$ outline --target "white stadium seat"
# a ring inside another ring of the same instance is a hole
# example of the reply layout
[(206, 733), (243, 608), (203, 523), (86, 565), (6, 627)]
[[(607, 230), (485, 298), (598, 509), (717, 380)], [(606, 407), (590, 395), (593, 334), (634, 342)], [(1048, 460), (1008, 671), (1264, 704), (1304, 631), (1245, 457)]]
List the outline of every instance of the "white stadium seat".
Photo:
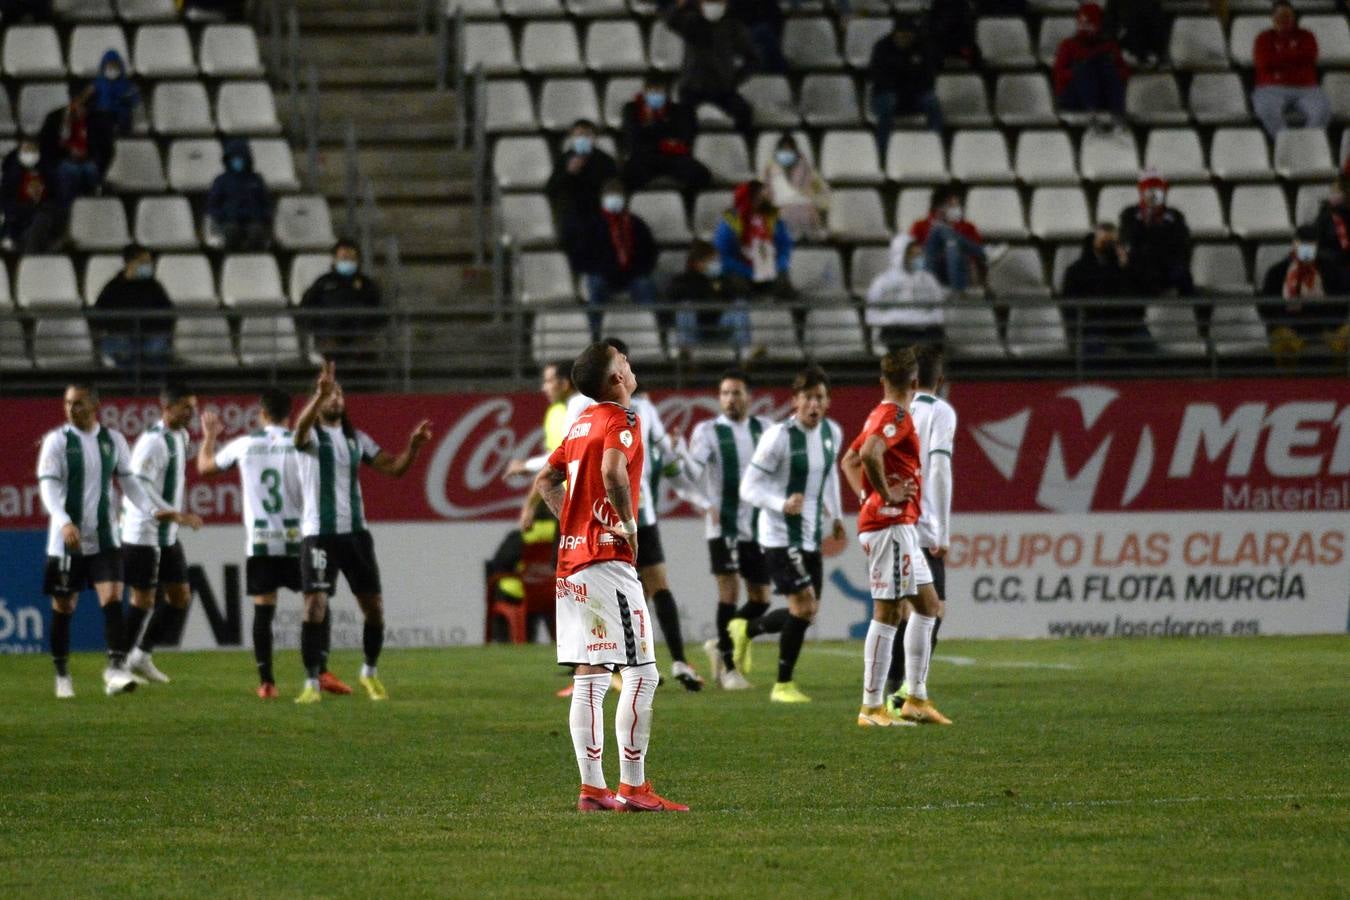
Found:
[(909, 183), (944, 183), (950, 179), (941, 136), (933, 132), (905, 130), (892, 132), (889, 141), (886, 163), (886, 174), (889, 179)]
[(118, 274), (123, 271), (125, 267), (120, 254), (94, 254), (86, 260), (83, 282), (83, 294), (85, 305), (90, 306), (96, 303), (98, 297), (105, 286)]
[(56, 0), (53, 4), (53, 11), (57, 19), (66, 22), (109, 22), (115, 18), (111, 0)]
[(823, 247), (807, 247), (794, 250), (789, 274), (792, 285), (802, 294), (804, 299), (827, 299), (847, 297), (847, 287), (844, 277), (843, 264), (837, 249)]
[(560, 18), (563, 14), (563, 8), (559, 0), (501, 0), (501, 7), (502, 13), (508, 16), (519, 18)]
[(532, 337), (532, 353), (536, 360), (574, 358), (590, 343), (591, 338), (587, 316), (584, 312), (568, 310), (538, 312), (535, 316)]
[(174, 322), (173, 343), (175, 355), (186, 363), (205, 368), (230, 368), (238, 365), (238, 358), (234, 351), (229, 322), (221, 315), (207, 317), (180, 317)]
[[(1012, 296), (1030, 293), (1044, 295), (1047, 289), (1039, 251), (1033, 246), (1018, 246), (1009, 248), (1002, 258), (989, 267), (988, 278), (989, 286), (996, 296)], [(1033, 198), (1033, 211), (1036, 202)]]
[(608, 307), (604, 316), (604, 333), (608, 336), (612, 335), (627, 343), (629, 351), (628, 356), (635, 362), (660, 362), (668, 358), (662, 348), (659, 328), (654, 314), (650, 310), (634, 308)]
[(867, 352), (867, 342), (856, 311), (850, 307), (829, 307), (808, 310), (804, 330), (805, 351), (810, 358), (823, 361), (854, 358)]
[(1300, 185), (1296, 196), (1294, 221), (1296, 225), (1307, 224), (1313, 222), (1320, 208), (1321, 204), (1330, 195), (1330, 186), (1327, 182)]
[(733, 193), (727, 189), (701, 192), (695, 202), (693, 218), (693, 231), (695, 236), (701, 239), (710, 240), (718, 224), (733, 202)]
[(646, 71), (647, 63), (642, 37), (636, 22), (619, 20), (615, 21), (597, 21), (590, 24), (587, 30), (585, 49), (586, 64), (590, 71), (600, 73), (631, 72), (638, 73)]
[(1138, 148), (1133, 133), (1127, 129), (1115, 129), (1108, 131), (1088, 128), (1083, 135), (1080, 151), (1080, 167), (1083, 177), (1093, 181), (1134, 181), (1140, 169)]
[(600, 117), (599, 103), (592, 80), (585, 78), (554, 78), (544, 83), (540, 96), (540, 123), (546, 129), (560, 131), (570, 128), (573, 122), (582, 118), (597, 122)]
[(502, 231), (515, 243), (522, 246), (553, 245), (556, 241), (551, 211), (543, 194), (527, 194), (510, 194), (502, 197), (500, 206)]
[(12, 78), (23, 79), (63, 77), (67, 72), (57, 33), (52, 25), (37, 24), (33, 25), (10, 25), (5, 28), (2, 52), (4, 74)]
[(1015, 169), (1019, 179), (1030, 184), (1078, 184), (1079, 178), (1075, 165), (1073, 148), (1066, 131), (1056, 130), (1024, 130), (1018, 136), (1015, 157)]
[(214, 133), (215, 127), (205, 86), (199, 81), (160, 82), (154, 89), (152, 104), (152, 121), (155, 131), (163, 135), (175, 136)]
[(877, 42), (892, 31), (893, 26), (891, 18), (853, 17), (847, 23), (844, 39), (844, 55), (849, 66), (855, 69), (866, 69), (870, 61), (872, 52)]
[(953, 178), (965, 181), (980, 182), (1012, 182), (1015, 177), (1006, 140), (1000, 130), (958, 130), (952, 139), (951, 150), (951, 173)]
[(1067, 240), (1087, 234), (1092, 229), (1086, 199), (1081, 188), (1075, 187), (1037, 187), (1032, 196), (1030, 210), (1030, 229), (1033, 235), (1043, 240)]
[(830, 183), (880, 184), (884, 179), (878, 158), (874, 137), (870, 132), (856, 131), (832, 131), (825, 134), (821, 148), (821, 175)]
[(565, 6), (568, 12), (578, 17), (587, 18), (618, 16), (626, 14), (627, 9), (623, 0), (565, 0)]
[(935, 90), (943, 115), (944, 123), (950, 127), (988, 126), (993, 123), (983, 79), (978, 75), (966, 73), (956, 74), (940, 74), (935, 81)]
[(622, 109), (642, 89), (642, 79), (637, 77), (616, 77), (608, 79), (604, 92), (602, 108), (602, 119), (605, 126), (617, 131), (622, 129)]
[(1171, 188), (1167, 200), (1168, 205), (1179, 209), (1185, 216), (1193, 238), (1224, 237), (1228, 232), (1218, 194), (1212, 186), (1204, 185), (1184, 185)]
[(1004, 74), (999, 77), (995, 95), (995, 112), (1000, 121), (1007, 125), (1019, 126), (1036, 125), (1052, 125), (1058, 121), (1049, 84), (1045, 76), (1038, 74)]
[(1256, 37), (1262, 32), (1271, 28), (1272, 24), (1269, 14), (1255, 16), (1245, 15), (1234, 17), (1231, 22), (1228, 45), (1230, 55), (1235, 67), (1250, 68), (1254, 65), (1254, 45)]
[(487, 80), (484, 90), (486, 110), (485, 130), (490, 133), (507, 132), (532, 132), (538, 130), (538, 122), (534, 113), (534, 107), (527, 84), (523, 80), (509, 79)]
[(524, 27), (521, 39), (521, 66), (524, 71), (535, 74), (572, 74), (584, 71), (581, 61), (581, 51), (574, 26), (568, 21), (530, 21)]
[(1261, 129), (1252, 127), (1236, 128), (1218, 128), (1211, 141), (1210, 166), (1215, 176), (1224, 180), (1259, 180), (1273, 177), (1270, 161), (1270, 155), (1265, 134)]
[(145, 78), (178, 78), (195, 76), (198, 71), (187, 29), (180, 25), (146, 25), (138, 29), (135, 36), (133, 54), (137, 72)]
[(1328, 72), (1323, 78), (1322, 87), (1329, 100), (1333, 120), (1339, 122), (1350, 121), (1350, 72)]
[(828, 19), (821, 17), (794, 17), (788, 19), (783, 30), (782, 48), (789, 65), (794, 69), (837, 69), (843, 67), (843, 60), (839, 53), (837, 37), (833, 23)]
[(274, 224), (274, 235), (279, 246), (285, 250), (325, 250), (331, 248), (337, 239), (333, 227), (327, 201), (323, 196), (291, 196), (280, 198), (276, 205)]
[(39, 368), (84, 368), (90, 365), (94, 358), (92, 341), (88, 324), (84, 319), (61, 318), (57, 319), (40, 319), (36, 322), (33, 337), (33, 355), (35, 363)]
[(526, 252), (518, 255), (517, 279), (521, 304), (529, 305), (576, 300), (575, 283), (565, 255), (558, 252)]
[(515, 74), (520, 68), (509, 26), (501, 22), (469, 22), (464, 25), (462, 45), (464, 52), (460, 62), (463, 71), (471, 71), (480, 66), (486, 75)]
[(674, 72), (679, 70), (683, 64), (684, 48), (683, 40), (668, 28), (664, 22), (659, 19), (653, 23), (648, 42), (648, 57), (654, 69), (664, 72)]
[(73, 265), (69, 257), (62, 255), (42, 255), (32, 254), (19, 258), (15, 281), (14, 301), (20, 309), (44, 308), (80, 308), (81, 298)]
[(933, 192), (933, 188), (903, 188), (897, 197), (894, 224), (895, 231), (908, 231), (915, 221), (927, 217)]
[(1174, 67), (1184, 70), (1222, 70), (1228, 68), (1227, 44), (1219, 21), (1211, 17), (1199, 17), (1181, 16), (1174, 20), (1170, 39), (1168, 55)]
[(200, 66), (203, 74), (213, 78), (232, 77), (242, 77), (259, 78), (265, 76), (256, 35), (253, 28), (246, 25), (224, 24), (213, 24), (205, 27), (200, 43)]
[(300, 343), (293, 320), (287, 315), (275, 316), (246, 316), (240, 324), (239, 349), (240, 361), (246, 366), (289, 365), (296, 363), (300, 357)]
[(168, 167), (169, 186), (176, 192), (203, 192), (209, 189), (215, 178), (224, 171), (221, 144), (214, 138), (177, 139), (170, 145)]
[(284, 139), (278, 138), (254, 138), (248, 142), (253, 156), (255, 171), (262, 176), (268, 187), (275, 191), (286, 192), (298, 190), (300, 185), (290, 144)]
[(1232, 232), (1237, 236), (1246, 240), (1282, 237), (1288, 236), (1292, 230), (1288, 206), (1283, 189), (1275, 185), (1242, 185), (1233, 190), (1229, 220)]
[(198, 307), (213, 308), (220, 305), (210, 262), (206, 256), (199, 254), (162, 254), (156, 262), (156, 277), (170, 297), (176, 307)]
[(850, 264), (850, 293), (857, 298), (864, 298), (872, 282), (878, 275), (890, 267), (890, 248), (886, 246), (859, 246), (854, 249)]
[[(1112, 185), (1103, 187), (1098, 194), (1095, 209), (1094, 222), (1106, 222), (1119, 223), (1121, 214), (1125, 208), (1138, 205), (1139, 199), (1138, 192), (1135, 184), (1129, 185)], [(1217, 203), (1217, 194), (1214, 199)]]
[(216, 117), (220, 130), (227, 135), (263, 135), (280, 134), (281, 127), (271, 86), (266, 81), (231, 81), (221, 85), (218, 91), (216, 105)]
[(788, 310), (755, 306), (750, 309), (751, 340), (754, 345), (763, 347), (767, 359), (785, 361), (794, 361), (800, 357), (795, 325), (791, 314)]
[(1212, 244), (1201, 243), (1194, 246), (1190, 267), (1194, 283), (1199, 290), (1208, 293), (1250, 293), (1252, 288), (1247, 274), (1245, 261), (1240, 245), (1232, 243)]
[(1217, 73), (1203, 72), (1193, 76), (1189, 91), (1189, 106), (1197, 122), (1210, 125), (1247, 123), (1251, 118), (1247, 95), (1240, 77), (1234, 72)]
[(651, 230), (656, 241), (662, 244), (687, 244), (692, 238), (685, 211), (683, 200), (678, 192), (671, 190), (638, 192), (631, 196), (629, 207), (632, 213), (644, 220)]
[(954, 300), (943, 307), (945, 343), (953, 356), (970, 358), (997, 359), (1007, 357), (1007, 352), (999, 335), (993, 307), (982, 300)]
[(974, 187), (968, 192), (965, 205), (967, 219), (973, 223), (986, 238), (998, 240), (1024, 240), (1028, 234), (1020, 197), (1017, 190), (1011, 187)]
[(553, 159), (546, 141), (540, 136), (502, 138), (497, 140), (493, 148), (492, 159), (492, 170), (498, 184), (505, 190), (542, 189), (552, 173)]
[(79, 251), (119, 250), (131, 242), (125, 210), (120, 199), (109, 197), (80, 197), (75, 200), (70, 210), (69, 237)]
[(199, 245), (193, 220), (192, 209), (186, 197), (171, 196), (167, 197), (143, 197), (137, 204), (134, 227), (136, 242), (155, 250), (197, 250)]
[(117, 0), (117, 12), (120, 19), (129, 22), (163, 22), (176, 20), (179, 13), (176, 0)]
[(760, 128), (781, 128), (796, 127), (801, 122), (788, 80), (783, 75), (755, 75), (746, 80), (740, 87), (740, 92), (754, 109), (754, 123)]
[(220, 280), (220, 295), (226, 307), (285, 307), (286, 300), (276, 259), (272, 254), (234, 254), (226, 257), (221, 269)]
[(1062, 356), (1068, 353), (1068, 343), (1062, 315), (1057, 307), (1043, 304), (1025, 305), (1018, 304), (1011, 307), (1009, 311), (1007, 330), (1007, 342), (1009, 350), (1015, 357), (1030, 357)]
[(333, 263), (332, 255), (328, 253), (316, 253), (298, 253), (292, 260), (287, 280), (287, 295), (290, 306), (300, 306), (306, 291), (322, 276), (331, 271)]
[(1144, 152), (1144, 166), (1158, 170), (1169, 182), (1208, 179), (1209, 175), (1198, 134), (1190, 128), (1158, 128), (1149, 133)]
[(1274, 152), (1274, 168), (1281, 177), (1296, 180), (1329, 179), (1335, 172), (1331, 149), (1325, 128), (1286, 128), (1277, 133)]
[(1038, 56), (1041, 63), (1050, 68), (1053, 64), (1060, 44), (1075, 33), (1077, 29), (1076, 19), (1071, 16), (1055, 16), (1042, 18), (1038, 38)]
[(155, 193), (164, 191), (168, 187), (158, 147), (154, 141), (142, 139), (122, 138), (117, 140), (112, 161), (106, 174), (106, 183), (116, 191), (128, 193)]
[(748, 150), (743, 139), (739, 134), (729, 133), (704, 134), (696, 136), (692, 154), (711, 171), (715, 180), (724, 183), (738, 183), (753, 177)]
[(14, 316), (0, 316), (0, 370), (9, 371), (18, 371), (32, 368), (32, 361), (28, 351), (23, 323)]
[(132, 74), (132, 56), (129, 51), (125, 34), (119, 25), (102, 25), (79, 25), (72, 29), (68, 53), (68, 68), (71, 74), (78, 77), (89, 78), (98, 74), (103, 56), (107, 50), (112, 49), (119, 53), (127, 69), (126, 74)]
[(1318, 59), (1319, 65), (1330, 68), (1343, 68), (1350, 67), (1350, 26), (1342, 11), (1339, 15), (1303, 15), (1299, 21), (1300, 26), (1312, 32), (1317, 37), (1319, 54)]
[(807, 124), (816, 127), (855, 127), (861, 122), (862, 114), (852, 76), (835, 74), (814, 74), (804, 77), (801, 88), (800, 111)]
[(1032, 51), (1030, 36), (1024, 19), (1020, 17), (983, 16), (978, 19), (976, 27), (976, 40), (985, 64), (994, 69), (1028, 69), (1036, 66), (1036, 58)]
[(1153, 304), (1146, 307), (1146, 323), (1151, 336), (1160, 350), (1166, 354), (1196, 356), (1207, 353), (1206, 345), (1199, 335), (1194, 311), (1186, 306)]
[(831, 202), (827, 217), (827, 229), (832, 239), (849, 243), (888, 240), (890, 236), (881, 199), (876, 190), (869, 188), (835, 190), (831, 196)]
[(1266, 331), (1254, 306), (1246, 303), (1215, 305), (1212, 314), (1210, 328), (1210, 337), (1217, 353), (1222, 356), (1265, 355), (1269, 347)]
[(1140, 73), (1131, 77), (1126, 86), (1126, 112), (1130, 119), (1147, 124), (1179, 124), (1187, 121), (1188, 114), (1182, 103), (1181, 95), (1174, 77), (1167, 73)]

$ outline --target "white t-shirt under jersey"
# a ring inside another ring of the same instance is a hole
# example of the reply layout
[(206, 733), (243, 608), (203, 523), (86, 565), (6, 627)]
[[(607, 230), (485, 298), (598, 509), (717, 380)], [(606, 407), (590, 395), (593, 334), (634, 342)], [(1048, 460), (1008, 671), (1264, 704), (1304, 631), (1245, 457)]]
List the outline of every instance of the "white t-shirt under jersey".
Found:
[(303, 537), (361, 532), (366, 530), (365, 518), (358, 471), (361, 462), (371, 463), (380, 452), (380, 447), (364, 432), (356, 430), (352, 438), (346, 437), (340, 425), (331, 426), (315, 423), (307, 447), (297, 447), (303, 506), (301, 531)]
[(303, 503), (298, 457), (291, 432), (280, 425), (267, 425), (258, 430), (235, 438), (217, 452), (213, 463), (222, 471), (238, 466), (243, 498), (243, 523), (247, 532), (246, 551), (248, 556), (298, 556), (301, 537), (300, 528)]

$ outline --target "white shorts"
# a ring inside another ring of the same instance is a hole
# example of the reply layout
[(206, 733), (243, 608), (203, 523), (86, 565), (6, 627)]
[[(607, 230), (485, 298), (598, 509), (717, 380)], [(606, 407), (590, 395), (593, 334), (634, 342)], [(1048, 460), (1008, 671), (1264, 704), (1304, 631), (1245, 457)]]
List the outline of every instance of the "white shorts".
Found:
[(916, 525), (893, 525), (885, 529), (861, 533), (858, 538), (867, 554), (871, 597), (876, 600), (891, 600), (918, 595), (918, 586), (933, 583), (933, 577), (921, 548)]
[(556, 583), (557, 657), (559, 664), (574, 665), (584, 664), (609, 667), (642, 665), (655, 662), (652, 627), (642, 588), (633, 565), (615, 561), (604, 561), (589, 566)]

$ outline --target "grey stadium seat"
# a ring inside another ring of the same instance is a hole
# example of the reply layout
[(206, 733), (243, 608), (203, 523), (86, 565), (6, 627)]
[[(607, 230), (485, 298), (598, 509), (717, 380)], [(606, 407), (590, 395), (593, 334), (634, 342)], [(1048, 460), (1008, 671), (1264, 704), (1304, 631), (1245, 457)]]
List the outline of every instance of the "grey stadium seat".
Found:
[(170, 145), (168, 167), (169, 184), (176, 192), (203, 192), (209, 189), (214, 179), (224, 171), (221, 144), (214, 138), (177, 139)]
[(560, 131), (570, 128), (573, 122), (580, 118), (596, 121), (600, 118), (599, 102), (592, 81), (587, 78), (574, 78), (558, 79), (554, 78), (545, 82), (541, 91), (539, 104), (540, 123), (546, 129)]
[(285, 307), (286, 300), (276, 259), (272, 254), (233, 254), (226, 257), (221, 269), (219, 292), (225, 306), (230, 308), (245, 307)]
[(262, 77), (266, 74), (261, 60), (257, 38), (253, 28), (246, 25), (224, 24), (214, 24), (204, 27), (200, 45), (200, 66), (203, 74), (212, 77)]
[(851, 307), (837, 306), (812, 309), (807, 312), (804, 330), (805, 351), (810, 358), (823, 361), (855, 358), (867, 353), (867, 341), (856, 310)]
[(493, 173), (499, 185), (505, 189), (541, 189), (548, 180), (553, 168), (553, 159), (546, 141), (541, 137), (505, 137), (497, 140), (493, 148), (492, 161)]
[(941, 136), (933, 132), (904, 130), (893, 132), (889, 139), (886, 162), (886, 176), (892, 180), (910, 183), (945, 183), (950, 178)]
[(575, 282), (566, 258), (561, 252), (526, 252), (518, 255), (518, 270), (519, 298), (522, 304), (529, 305), (562, 301), (572, 301), (576, 299)]
[(132, 58), (123, 29), (119, 25), (103, 24), (99, 25), (79, 25), (72, 30), (68, 53), (68, 69), (73, 76), (89, 78), (98, 74), (103, 55), (109, 49), (117, 50), (129, 72), (132, 68)]
[(629, 207), (632, 213), (643, 219), (651, 230), (656, 241), (662, 244), (687, 244), (692, 236), (689, 227), (682, 198), (678, 192), (671, 190), (638, 192), (632, 195)]
[(1251, 120), (1246, 91), (1239, 76), (1232, 72), (1213, 73), (1205, 72), (1194, 75), (1189, 90), (1189, 107), (1197, 122), (1210, 125), (1233, 124), (1242, 124)]
[(170, 297), (176, 307), (213, 308), (220, 304), (210, 261), (202, 254), (162, 254), (156, 262), (156, 277)]
[(882, 201), (876, 190), (869, 188), (835, 190), (831, 196), (831, 202), (827, 217), (827, 229), (832, 239), (849, 243), (888, 240), (890, 235), (886, 224)]
[(214, 133), (215, 128), (205, 87), (200, 81), (179, 81), (175, 82), (161, 82), (155, 87), (152, 100), (152, 124), (157, 133), (172, 136), (206, 134)]
[(1224, 180), (1256, 180), (1273, 178), (1274, 173), (1271, 168), (1269, 151), (1265, 134), (1261, 129), (1253, 127), (1236, 128), (1218, 128), (1211, 141), (1210, 166), (1215, 176)]
[(83, 282), (83, 297), (87, 306), (92, 306), (103, 289), (125, 266), (119, 254), (94, 254), (86, 260)]
[(967, 219), (973, 223), (986, 238), (1008, 240), (1026, 239), (1028, 233), (1018, 191), (1011, 187), (974, 187), (968, 192), (965, 205)]
[(532, 334), (532, 348), (534, 359), (539, 360), (574, 358), (590, 343), (589, 323), (585, 313), (571, 310), (550, 310), (537, 313)]
[(1002, 132), (990, 129), (956, 131), (951, 146), (951, 173), (954, 178), (965, 181), (982, 182), (1012, 182), (1015, 177), (1007, 144)]
[(1144, 166), (1154, 168), (1170, 181), (1209, 179), (1209, 172), (1206, 166), (1198, 134), (1190, 128), (1158, 128), (1149, 133), (1144, 152)]
[(861, 246), (855, 248), (850, 261), (850, 293), (856, 298), (864, 298), (873, 280), (890, 266), (890, 248), (886, 246)]
[(855, 127), (861, 122), (862, 114), (852, 76), (836, 74), (812, 74), (803, 79), (801, 89), (800, 110), (807, 124), (816, 127), (850, 126)]
[(164, 197), (143, 197), (137, 204), (134, 229), (136, 242), (155, 250), (196, 250), (199, 246), (194, 224), (192, 210), (186, 198), (181, 196)]
[(150, 22), (166, 22), (176, 20), (179, 12), (175, 0), (116, 0), (118, 17), (125, 21), (135, 23)]
[(32, 254), (19, 258), (15, 281), (14, 301), (20, 309), (40, 308), (80, 308), (81, 298), (73, 265), (69, 257), (62, 255), (42, 255)]
[(1205, 343), (1200, 337), (1194, 312), (1185, 306), (1153, 304), (1146, 307), (1146, 323), (1151, 336), (1158, 347), (1164, 354), (1191, 356), (1205, 355), (1207, 348)]
[(603, 96), (602, 113), (604, 126), (619, 131), (622, 127), (622, 109), (642, 89), (642, 79), (637, 77), (617, 77), (608, 79)]
[(556, 240), (551, 212), (547, 201), (542, 194), (508, 194), (501, 198), (501, 227), (506, 235), (516, 244), (528, 247), (554, 244)]
[(529, 89), (525, 81), (512, 79), (487, 80), (484, 90), (487, 111), (485, 128), (489, 133), (506, 132), (535, 132), (539, 127)]
[(1049, 68), (1053, 65), (1060, 43), (1075, 33), (1077, 27), (1075, 18), (1071, 16), (1055, 16), (1042, 18), (1038, 38), (1038, 56), (1041, 63)]
[(37, 24), (33, 25), (10, 25), (5, 28), (3, 46), (0, 55), (3, 59), (3, 70), (7, 76), (18, 79), (52, 78), (65, 76), (66, 68), (56, 29), (50, 25)]
[(935, 89), (943, 115), (944, 122), (951, 127), (987, 126), (993, 123), (983, 79), (978, 75), (963, 73), (959, 74), (941, 74), (936, 78)]
[(66, 82), (27, 82), (20, 87), (18, 98), (18, 122), (21, 132), (28, 135), (37, 135), (46, 116), (55, 109), (66, 105), (69, 98)]
[(295, 364), (300, 358), (300, 343), (294, 322), (289, 315), (263, 316), (246, 316), (240, 323), (239, 354), (241, 362), (246, 366), (288, 365)]
[(1257, 239), (1287, 237), (1292, 231), (1288, 206), (1283, 189), (1276, 185), (1243, 185), (1234, 189), (1231, 200), (1229, 223), (1234, 234), (1243, 239)]
[(174, 322), (173, 343), (175, 355), (186, 363), (207, 368), (230, 368), (238, 365), (238, 358), (234, 350), (229, 322), (221, 315), (207, 317), (180, 317)]
[(740, 88), (741, 93), (754, 109), (754, 123), (760, 128), (787, 128), (799, 126), (801, 119), (786, 77), (779, 75), (755, 75), (745, 81)]
[(724, 183), (738, 183), (753, 177), (748, 150), (743, 139), (739, 134), (729, 133), (706, 134), (696, 136), (693, 148), (693, 156), (708, 167), (716, 181)]
[(1009, 248), (1006, 254), (989, 268), (988, 276), (989, 286), (996, 296), (1013, 296), (1021, 294), (1032, 294), (1043, 295), (1047, 288), (1039, 252), (1032, 246), (1018, 246)]
[(522, 69), (532, 74), (571, 74), (585, 71), (581, 61), (581, 51), (574, 26), (569, 21), (529, 21), (522, 31), (520, 55)]
[(611, 307), (606, 310), (604, 317), (604, 334), (616, 336), (628, 344), (630, 358), (636, 362), (660, 362), (667, 358), (660, 341), (660, 331), (654, 315), (650, 310), (634, 308)]
[(287, 280), (287, 295), (290, 306), (300, 306), (306, 291), (322, 276), (332, 269), (332, 258), (330, 253), (302, 253), (295, 256), (292, 260)]
[(1000, 121), (1008, 125), (1020, 126), (1033, 125), (1052, 125), (1058, 122), (1049, 84), (1045, 76), (1038, 74), (1004, 74), (999, 77), (995, 94), (995, 112)]
[(1210, 244), (1203, 243), (1194, 245), (1190, 266), (1193, 280), (1198, 289), (1207, 293), (1251, 293), (1252, 286), (1247, 274), (1246, 265), (1241, 246), (1234, 243)]
[(866, 69), (869, 63), (872, 51), (877, 41), (889, 34), (893, 27), (891, 18), (854, 17), (849, 20), (846, 27), (844, 41), (844, 55), (849, 66), (855, 69)]
[(1015, 157), (1015, 167), (1018, 178), (1029, 184), (1078, 184), (1079, 178), (1075, 165), (1073, 148), (1066, 131), (1055, 129), (1051, 130), (1024, 130), (1018, 136)]
[(1081, 188), (1075, 187), (1037, 187), (1032, 195), (1030, 211), (1030, 231), (1041, 240), (1067, 240), (1087, 234), (1092, 229), (1086, 199)]
[(767, 359), (786, 361), (793, 361), (799, 358), (801, 352), (798, 347), (796, 330), (791, 313), (787, 310), (754, 306), (750, 311), (751, 344), (764, 348)]
[(1319, 52), (1318, 61), (1320, 66), (1331, 68), (1343, 68), (1350, 67), (1350, 25), (1343, 14), (1325, 15), (1303, 15), (1299, 22), (1300, 26), (1314, 33), (1317, 39)]
[(294, 159), (290, 145), (284, 138), (254, 138), (249, 141), (249, 146), (253, 155), (255, 169), (273, 191), (286, 192), (298, 190), (300, 185), (296, 172)]
[(1171, 33), (1168, 55), (1174, 67), (1184, 70), (1223, 70), (1228, 68), (1227, 42), (1220, 24), (1217, 19), (1210, 17), (1199, 17), (1181, 16), (1174, 21)]
[(265, 135), (280, 134), (281, 127), (271, 86), (266, 81), (229, 81), (218, 89), (216, 104), (216, 119), (220, 129), (225, 135)]
[(695, 202), (693, 218), (693, 230), (696, 237), (709, 240), (724, 214), (731, 206), (733, 199), (733, 193), (727, 189), (701, 192)]
[(1174, 77), (1167, 73), (1140, 73), (1131, 77), (1126, 87), (1126, 111), (1129, 118), (1147, 124), (1179, 124), (1187, 121), (1188, 114), (1182, 103), (1181, 95)]
[(168, 187), (158, 147), (154, 141), (130, 138), (119, 138), (116, 143), (113, 159), (106, 174), (106, 183), (116, 191), (128, 193), (155, 193), (164, 191)]
[(808, 247), (794, 250), (789, 271), (791, 283), (802, 294), (804, 299), (827, 299), (848, 297), (842, 261), (836, 248)]
[(1127, 129), (1117, 129), (1106, 132), (1095, 129), (1089, 129), (1084, 132), (1080, 149), (1080, 167), (1083, 177), (1093, 181), (1135, 181), (1140, 168), (1139, 154), (1133, 133)]
[(832, 131), (825, 134), (821, 148), (821, 175), (830, 183), (879, 184), (885, 179), (881, 170), (874, 138), (871, 133), (860, 131)]
[(1274, 168), (1281, 177), (1296, 180), (1329, 179), (1335, 172), (1330, 145), (1325, 128), (1285, 128), (1276, 135), (1274, 154)]
[(588, 26), (584, 53), (589, 71), (601, 73), (630, 72), (639, 73), (645, 71), (648, 65), (641, 34), (635, 21), (595, 21)]
[(40, 368), (83, 368), (89, 366), (94, 360), (93, 346), (88, 323), (82, 319), (63, 318), (59, 319), (39, 319), (35, 325), (33, 339), (33, 355), (35, 364)]
[(1021, 17), (983, 16), (978, 19), (976, 26), (976, 40), (985, 64), (994, 69), (1025, 69), (1034, 68), (1037, 62), (1032, 50), (1031, 41), (1025, 20)]
[(1016, 357), (1041, 357), (1066, 355), (1068, 351), (1067, 337), (1062, 316), (1059, 309), (1053, 305), (1036, 304), (1012, 305), (1009, 311), (1007, 330), (1007, 344), (1010, 352)]
[(291, 196), (280, 198), (276, 205), (274, 220), (274, 236), (279, 246), (286, 250), (327, 250), (337, 241), (327, 201), (323, 196), (310, 196)]
[(954, 300), (943, 307), (945, 344), (954, 357), (998, 359), (1007, 357), (1007, 351), (999, 335), (993, 307), (982, 300)]
[(1204, 185), (1184, 185), (1171, 188), (1167, 201), (1168, 205), (1180, 209), (1185, 216), (1193, 238), (1216, 237), (1224, 237), (1228, 232), (1218, 194), (1212, 186)]
[(460, 64), (465, 71), (471, 71), (480, 66), (487, 75), (515, 74), (520, 68), (510, 30), (506, 24), (499, 22), (471, 22), (464, 25), (463, 42), (464, 54)]
[(198, 70), (187, 29), (180, 25), (146, 25), (138, 29), (135, 36), (133, 53), (137, 72), (147, 78), (180, 78), (196, 76)]
[(119, 250), (131, 242), (125, 211), (121, 199), (109, 197), (80, 197), (75, 200), (70, 211), (69, 236), (79, 251)]
[(843, 60), (839, 53), (837, 37), (833, 23), (824, 17), (795, 17), (787, 20), (782, 37), (782, 47), (784, 55), (793, 69), (838, 69), (843, 67)]

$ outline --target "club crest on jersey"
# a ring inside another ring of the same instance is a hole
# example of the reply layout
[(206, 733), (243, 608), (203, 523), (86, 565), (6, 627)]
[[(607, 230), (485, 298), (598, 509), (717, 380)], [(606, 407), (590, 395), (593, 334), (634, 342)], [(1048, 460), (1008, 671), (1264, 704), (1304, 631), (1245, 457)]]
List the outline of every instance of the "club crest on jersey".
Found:
[(892, 438), (896, 435), (898, 430), (895, 424), (889, 423), (883, 427), (883, 434), (888, 438)]
[(629, 430), (623, 430), (619, 436), (620, 441), (624, 446), (626, 448), (631, 448), (633, 441), (633, 433)]
[(600, 640), (604, 640), (607, 636), (607, 629), (605, 623), (597, 616), (593, 616), (593, 624), (589, 632), (595, 637)]

